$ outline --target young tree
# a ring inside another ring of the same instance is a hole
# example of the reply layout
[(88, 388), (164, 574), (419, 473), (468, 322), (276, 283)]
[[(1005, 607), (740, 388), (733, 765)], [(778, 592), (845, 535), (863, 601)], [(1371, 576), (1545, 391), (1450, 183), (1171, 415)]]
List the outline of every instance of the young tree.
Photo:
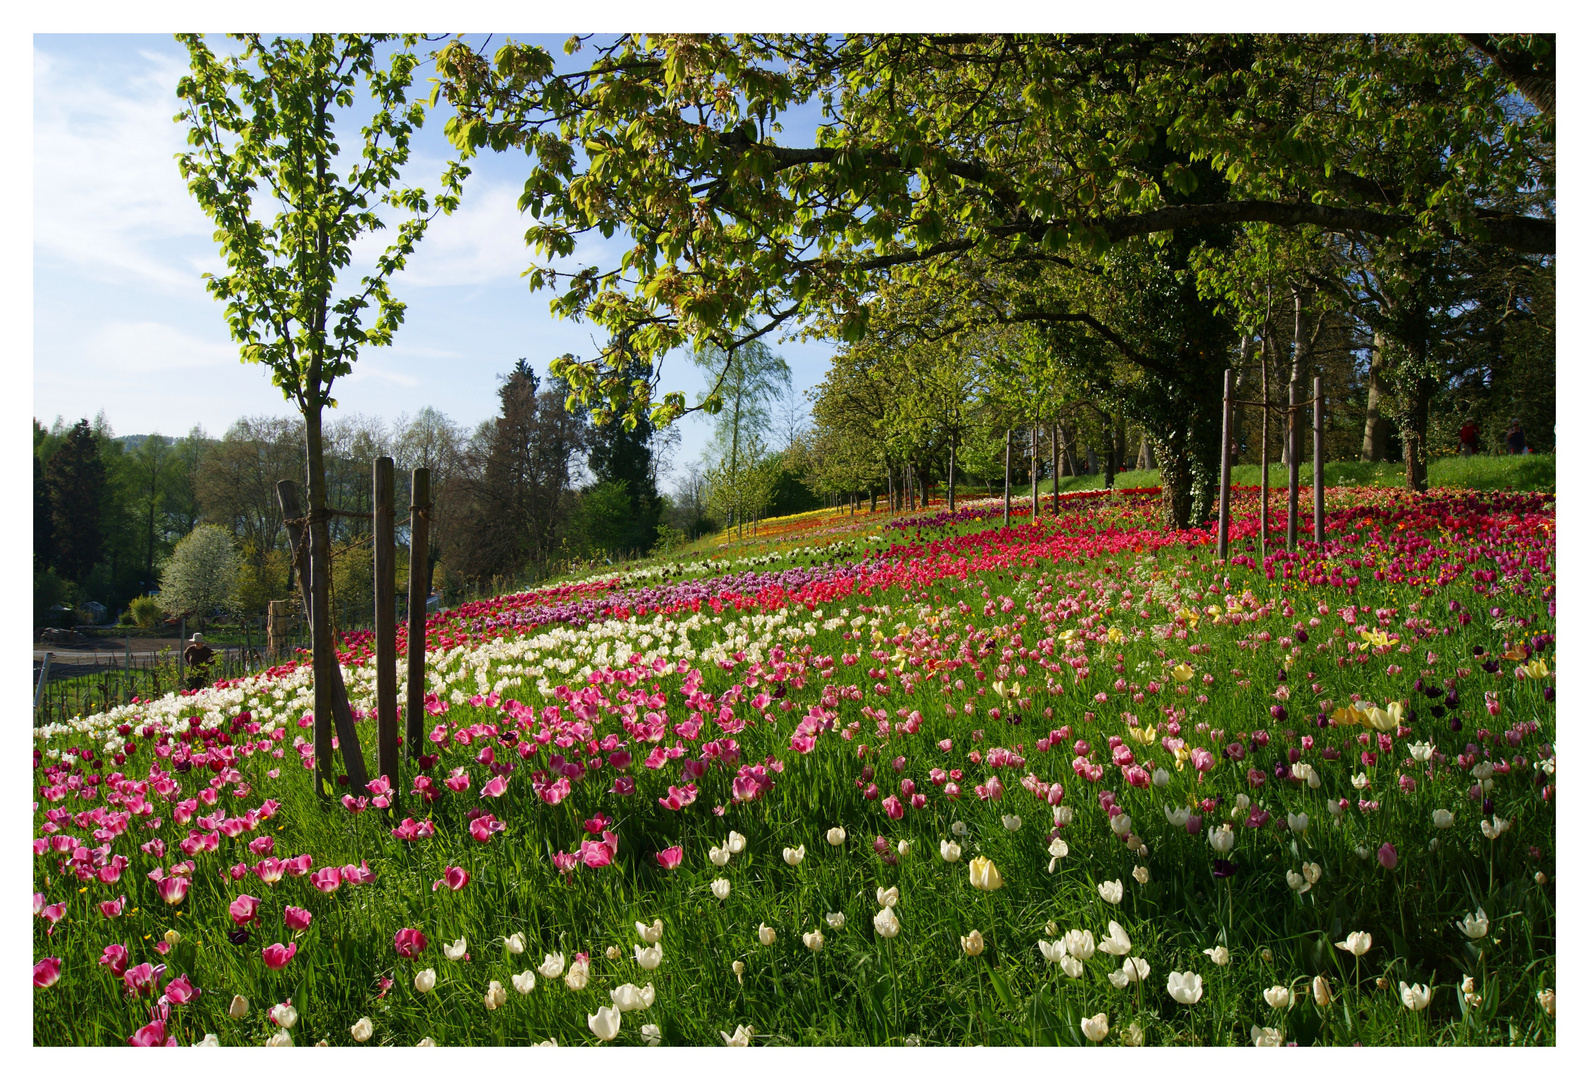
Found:
[[(736, 478), (733, 482), (742, 488), (765, 451), (764, 440), (772, 425), (770, 403), (788, 391), (791, 380), (788, 364), (760, 341), (751, 341), (731, 353), (708, 343), (693, 354), (694, 363), (708, 372), (713, 388), (702, 400), (703, 407), (716, 414), (713, 448), (721, 466), (721, 476)], [(760, 450), (758, 456), (748, 453), (753, 439)], [(733, 505), (750, 505), (745, 500), (735, 498)]]
[(230, 608), (240, 569), (240, 560), (232, 537), (225, 529), (213, 524), (202, 524), (177, 544), (162, 573), (159, 600), (163, 609), (171, 615), (192, 614), (201, 624), (217, 609)]
[[(228, 272), (206, 276), (209, 293), (226, 304), (231, 336), (242, 345), (242, 360), (267, 365), (272, 381), (304, 417), (316, 730), (317, 773), (323, 782), (331, 777), (332, 668), (336, 663), (329, 616), (330, 552), (322, 418), (335, 379), (350, 373), (360, 347), (390, 344), (405, 307), (390, 294), (389, 281), (402, 267), (436, 213), (454, 210), (467, 169), (450, 164), (434, 207), (421, 189), (399, 186), (401, 168), (408, 162), (411, 135), (424, 121), (424, 105), (408, 100), (417, 36), (404, 35), (382, 67), (378, 54), (391, 36), (315, 34), (301, 39), (241, 35), (242, 55), (218, 59), (199, 34), (184, 34), (192, 69), (177, 84), (191, 149), (180, 158), (181, 171), (201, 209), (214, 221)], [(355, 287), (338, 293), (338, 272), (351, 264), (354, 240), (385, 227), (376, 210), (381, 203), (406, 216), (396, 235)], [(337, 124), (362, 97), (374, 110), (360, 130), (354, 154), (344, 156)], [(272, 203), (256, 207), (255, 196), (262, 190)], [(373, 324), (362, 325), (373, 305)]]

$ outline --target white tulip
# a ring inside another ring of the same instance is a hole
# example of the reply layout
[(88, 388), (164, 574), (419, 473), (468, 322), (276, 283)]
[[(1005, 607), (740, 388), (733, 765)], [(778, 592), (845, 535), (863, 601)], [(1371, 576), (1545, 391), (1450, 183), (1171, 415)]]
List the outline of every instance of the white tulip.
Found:
[(1117, 837), (1124, 837), (1130, 834), (1132, 827), (1132, 820), (1128, 814), (1122, 813), (1109, 818), (1109, 824), (1112, 831)]
[(830, 927), (834, 929), (841, 929), (845, 924), (845, 915), (841, 912), (835, 912), (825, 914), (825, 920)]
[(659, 1026), (655, 1024), (644, 1024), (641, 1029), (641, 1036), (646, 1045), (652, 1047), (659, 1046), (661, 1042), (661, 1032)]
[(1112, 920), (1109, 923), (1109, 931), (1108, 936), (1098, 943), (1097, 949), (1110, 955), (1123, 956), (1129, 953), (1132, 947), (1131, 939), (1118, 923)]
[(1039, 939), (1038, 948), (1048, 963), (1059, 963), (1067, 954), (1064, 944), (1062, 940), (1054, 941)]
[(1288, 1008), (1291, 1003), (1291, 996), (1288, 987), (1276, 985), (1266, 989), (1263, 993), (1263, 998), (1270, 1008), (1279, 1009)]
[(1009, 831), (1017, 831), (1021, 828), (1022, 820), (1018, 815), (1003, 815), (1002, 820), (1003, 826)]
[(1060, 959), (1059, 964), (1063, 972), (1071, 978), (1080, 978), (1084, 971), (1083, 962), (1069, 954)]
[(1280, 1029), (1254, 1025), (1251, 1029), (1251, 1037), (1255, 1047), (1278, 1047), (1283, 1045), (1284, 1038)]
[(758, 929), (758, 939), (763, 946), (770, 946), (776, 941), (776, 931), (762, 923)]
[(549, 979), (557, 979), (562, 975), (565, 969), (565, 954), (559, 952), (546, 954), (544, 962), (537, 969), (542, 977)]
[(1481, 906), (1476, 912), (1467, 914), (1461, 921), (1456, 924), (1458, 929), (1467, 937), (1472, 940), (1480, 939), (1487, 934), (1489, 927), (1489, 919)]
[(606, 1041), (613, 1041), (619, 1033), (621, 1025), (621, 1011), (617, 1007), (603, 1006), (594, 1014), (587, 1014), (587, 1023), (592, 1033), (599, 1039)]
[(290, 1004), (283, 1003), (273, 1006), (269, 1013), (270, 1018), (282, 1029), (289, 1030), (294, 1027), (299, 1017), (298, 1011)]
[(1123, 898), (1123, 882), (1118, 879), (1103, 882), (1098, 885), (1099, 896), (1109, 903), (1117, 905), (1121, 903)]
[(487, 1010), (494, 1010), (506, 1002), (507, 997), (505, 989), (499, 981), (494, 980), (489, 983), (488, 988), (483, 998), (483, 1002)]
[(1089, 959), (1094, 953), (1096, 947), (1094, 937), (1090, 930), (1073, 930), (1066, 933), (1063, 939), (1064, 950), (1070, 955), (1082, 961)]
[(1230, 959), (1230, 954), (1228, 950), (1225, 946), (1221, 945), (1212, 948), (1203, 950), (1204, 954), (1210, 957), (1211, 961), (1217, 966), (1224, 966), (1228, 964)]
[(1201, 998), (1203, 991), (1201, 976), (1192, 972), (1171, 972), (1168, 977), (1167, 988), (1171, 997), (1179, 1003), (1187, 1005), (1194, 1004)]
[(1186, 807), (1172, 807), (1166, 804), (1163, 809), (1167, 820), (1174, 828), (1183, 828), (1189, 819), (1191, 811)]
[(522, 994), (528, 994), (533, 990), (536, 984), (536, 974), (532, 971), (525, 971), (512, 976), (511, 981), (515, 989)]
[(718, 1032), (723, 1038), (726, 1046), (735, 1047), (745, 1047), (749, 1045), (750, 1036), (754, 1033), (752, 1028), (740, 1024), (732, 1035), (726, 1032)]
[(968, 832), (968, 828), (964, 822), (957, 821), (951, 824), (951, 832), (955, 837), (964, 838)]
[(885, 938), (893, 938), (900, 932), (900, 922), (892, 907), (884, 907), (884, 908), (873, 917), (874, 928), (879, 935)]
[(467, 954), (467, 937), (461, 936), (458, 940), (450, 944), (443, 944), (444, 955), (450, 960), (457, 961), (462, 959)]
[(709, 850), (709, 858), (713, 865), (721, 867), (727, 864), (732, 854), (727, 847), (711, 847)]
[(819, 928), (811, 932), (802, 934), (802, 941), (808, 949), (814, 952), (820, 951), (824, 944), (824, 938)]
[(879, 907), (891, 907), (899, 903), (900, 895), (899, 890), (897, 886), (886, 889), (879, 888), (876, 892), (876, 897)]
[(648, 944), (654, 944), (659, 941), (663, 933), (663, 922), (656, 918), (650, 926), (639, 922), (635, 923), (636, 932), (641, 939)]
[(730, 884), (728, 880), (723, 878), (712, 880), (711, 886), (711, 890), (714, 896), (720, 900), (726, 900), (730, 892)]
[(577, 960), (572, 963), (564, 977), (565, 983), (570, 990), (578, 991), (583, 989), (588, 985), (589, 977), (589, 965)]
[(526, 939), (524, 934), (521, 932), (503, 938), (505, 947), (510, 954), (517, 955), (524, 953), (526, 945)]
[(782, 857), (786, 864), (792, 867), (798, 867), (802, 862), (805, 856), (805, 847), (802, 845), (797, 848), (790, 848), (786, 847), (782, 849)]
[(1407, 1009), (1414, 1011), (1421, 1011), (1427, 1007), (1431, 998), (1431, 992), (1427, 985), (1414, 984), (1410, 986), (1404, 982), (1399, 982), (1400, 998)]
[(656, 969), (662, 961), (663, 952), (659, 943), (643, 950), (638, 944), (634, 948), (636, 961), (642, 969), (650, 971)]
[(727, 849), (731, 852), (737, 854), (743, 851), (746, 845), (746, 838), (742, 835), (734, 831), (730, 831), (726, 845)]
[(1100, 1042), (1107, 1037), (1109, 1026), (1106, 1013), (1099, 1013), (1094, 1016), (1083, 1018), (1080, 1023), (1081, 1029), (1086, 1038), (1094, 1042)]
[(846, 831), (841, 827), (836, 826), (828, 830), (826, 834), (826, 839), (829, 844), (836, 847), (842, 845), (846, 838)]
[(943, 861), (950, 863), (956, 862), (960, 859), (962, 851), (961, 847), (955, 842), (947, 840), (941, 840), (940, 845), (940, 854)]
[(436, 983), (436, 974), (434, 968), (427, 968), (415, 974), (414, 984), (417, 991), (421, 993), (428, 993), (433, 989)]
[(221, 1045), (216, 1034), (212, 1033), (207, 1033), (200, 1041), (193, 1044), (194, 1047), (218, 1047)]
[(649, 1008), (655, 1002), (655, 987), (649, 983), (643, 990), (630, 982), (610, 990), (610, 997), (613, 1003), (620, 1011), (625, 1012)]
[(1443, 809), (1436, 809), (1432, 814), (1432, 820), (1435, 827), (1442, 829), (1447, 829), (1453, 826), (1454, 820), (1454, 816), (1449, 810)]
[(1122, 989), (1130, 983), (1145, 980), (1151, 969), (1149, 964), (1140, 958), (1126, 957), (1122, 962), (1122, 968), (1117, 972), (1109, 973), (1108, 978), (1112, 985)]

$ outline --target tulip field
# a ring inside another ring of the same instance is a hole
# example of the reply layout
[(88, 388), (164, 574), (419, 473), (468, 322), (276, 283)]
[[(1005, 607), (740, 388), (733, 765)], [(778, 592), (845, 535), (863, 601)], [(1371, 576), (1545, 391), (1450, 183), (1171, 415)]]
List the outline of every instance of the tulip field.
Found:
[[(1285, 551), (1283, 505), (1266, 549), (1259, 543), (1256, 492), (1238, 491), (1230, 564), (1215, 561), (1212, 529), (1163, 530), (1157, 491), (1071, 494), (1005, 526), (993, 502), (907, 516), (810, 514), (719, 555), (691, 554), (464, 606), (430, 619), (424, 745), (406, 748), (402, 775), (332, 801), (315, 796), (308, 656), (254, 677), (34, 731), (33, 1038), (38, 1045), (1314, 1045), (1555, 1044), (1555, 495), (1440, 489), (1424, 495), (1343, 487), (1326, 491), (1327, 540)], [(373, 767), (373, 644), (353, 634), (342, 657), (346, 680)]]

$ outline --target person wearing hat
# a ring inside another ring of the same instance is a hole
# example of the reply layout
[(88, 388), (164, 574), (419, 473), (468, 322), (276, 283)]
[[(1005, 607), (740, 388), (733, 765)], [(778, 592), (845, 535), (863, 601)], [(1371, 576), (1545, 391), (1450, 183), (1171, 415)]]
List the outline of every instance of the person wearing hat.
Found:
[(188, 669), (188, 673), (186, 681), (188, 689), (199, 689), (208, 684), (209, 667), (216, 655), (214, 650), (204, 642), (202, 633), (194, 632), (183, 652), (183, 660)]
[(1523, 454), (1527, 452), (1526, 438), (1521, 426), (1521, 420), (1514, 417), (1506, 434), (1506, 442), (1509, 454)]

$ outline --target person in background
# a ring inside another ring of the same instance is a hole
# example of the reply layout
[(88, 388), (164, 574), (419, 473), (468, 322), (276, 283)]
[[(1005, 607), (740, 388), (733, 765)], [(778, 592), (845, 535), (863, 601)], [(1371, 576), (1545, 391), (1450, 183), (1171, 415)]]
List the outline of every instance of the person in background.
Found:
[(215, 658), (215, 651), (203, 641), (202, 633), (195, 632), (183, 651), (183, 660), (188, 669), (186, 679), (187, 689), (201, 689), (209, 683), (209, 666)]
[(1514, 418), (1506, 434), (1506, 442), (1509, 454), (1523, 454), (1527, 452), (1527, 444), (1525, 435), (1522, 429), (1520, 419)]
[(1459, 448), (1461, 456), (1469, 457), (1478, 451), (1479, 429), (1472, 419), (1467, 419), (1459, 431)]

